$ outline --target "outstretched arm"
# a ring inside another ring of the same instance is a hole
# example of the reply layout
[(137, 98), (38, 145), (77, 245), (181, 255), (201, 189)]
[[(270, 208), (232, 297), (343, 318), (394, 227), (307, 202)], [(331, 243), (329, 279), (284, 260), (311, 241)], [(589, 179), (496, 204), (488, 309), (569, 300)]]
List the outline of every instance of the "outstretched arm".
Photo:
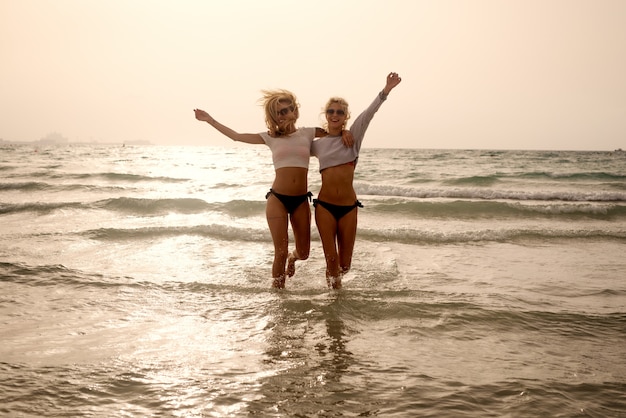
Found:
[(251, 144), (264, 144), (264, 140), (259, 134), (245, 133), (239, 133), (233, 130), (218, 122), (211, 116), (206, 112), (202, 110), (198, 109), (194, 109), (196, 119), (200, 121), (206, 122), (220, 132), (234, 141), (244, 142)]
[(401, 79), (397, 73), (391, 71), (386, 78), (386, 83), (383, 89), (378, 94), (374, 100), (354, 121), (350, 128), (350, 130), (354, 136), (355, 140), (355, 146), (357, 150), (360, 150), (365, 133), (373, 117), (387, 97), (391, 90), (397, 86), (401, 81)]
[(397, 73), (393, 72), (392, 72), (387, 76), (386, 83), (386, 84), (382, 91), (385, 96), (389, 94), (391, 90), (395, 87), (401, 82), (401, 78)]

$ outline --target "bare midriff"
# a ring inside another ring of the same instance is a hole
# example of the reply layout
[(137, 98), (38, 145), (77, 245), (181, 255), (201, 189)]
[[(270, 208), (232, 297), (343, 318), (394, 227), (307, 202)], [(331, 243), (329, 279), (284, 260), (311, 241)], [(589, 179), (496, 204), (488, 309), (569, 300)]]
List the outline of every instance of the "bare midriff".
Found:
[(352, 205), (356, 200), (356, 194), (353, 187), (353, 180), (355, 167), (353, 163), (347, 163), (342, 165), (326, 168), (321, 172), (322, 180), (322, 186), (319, 193), (318, 198), (323, 201), (338, 205)]
[(308, 168), (292, 167), (284, 167), (275, 170), (276, 175), (273, 183), (272, 188), (276, 193), (293, 196), (306, 194), (308, 191), (308, 181), (307, 183), (308, 172)]

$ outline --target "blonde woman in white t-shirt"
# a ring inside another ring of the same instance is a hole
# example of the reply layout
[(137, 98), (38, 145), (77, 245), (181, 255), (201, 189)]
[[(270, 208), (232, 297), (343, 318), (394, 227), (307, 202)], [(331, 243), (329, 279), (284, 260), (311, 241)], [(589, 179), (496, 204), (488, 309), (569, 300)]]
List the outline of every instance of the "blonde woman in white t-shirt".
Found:
[(326, 277), (329, 287), (337, 289), (341, 288), (341, 277), (350, 269), (356, 236), (358, 207), (363, 207), (357, 198), (353, 185), (354, 174), (361, 145), (370, 122), (392, 89), (402, 81), (398, 73), (392, 72), (386, 78), (385, 86), (370, 105), (356, 118), (350, 128), (354, 141), (354, 147), (344, 147), (341, 140), (341, 134), (346, 128), (346, 124), (350, 116), (348, 104), (344, 99), (337, 97), (331, 98), (324, 108), (327, 124), (328, 135), (313, 142), (311, 153), (318, 158), (322, 182), (318, 197), (314, 201), (316, 223), (321, 239), (326, 261)]

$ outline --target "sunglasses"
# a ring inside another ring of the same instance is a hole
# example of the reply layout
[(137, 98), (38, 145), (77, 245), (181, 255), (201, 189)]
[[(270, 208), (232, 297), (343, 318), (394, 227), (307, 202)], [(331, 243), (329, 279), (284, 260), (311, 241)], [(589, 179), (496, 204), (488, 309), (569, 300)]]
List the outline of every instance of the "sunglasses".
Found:
[(332, 115), (336, 113), (339, 116), (343, 116), (347, 113), (344, 110), (340, 109), (337, 110), (333, 109), (327, 109), (325, 114)]
[(295, 109), (295, 108), (292, 104), (290, 107), (284, 108), (279, 111), (278, 112), (279, 115), (284, 116), (285, 116), (289, 113), (294, 111)]

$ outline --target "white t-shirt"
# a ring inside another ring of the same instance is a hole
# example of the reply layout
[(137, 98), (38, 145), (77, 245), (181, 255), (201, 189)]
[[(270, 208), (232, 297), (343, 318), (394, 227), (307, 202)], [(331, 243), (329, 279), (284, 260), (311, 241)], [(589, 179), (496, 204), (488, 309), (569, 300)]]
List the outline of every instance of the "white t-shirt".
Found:
[(311, 145), (315, 136), (316, 128), (310, 128), (299, 128), (293, 133), (287, 136), (271, 137), (267, 132), (259, 133), (272, 152), (273, 163), (275, 169), (287, 167), (293, 167), (308, 168), (311, 151)]

